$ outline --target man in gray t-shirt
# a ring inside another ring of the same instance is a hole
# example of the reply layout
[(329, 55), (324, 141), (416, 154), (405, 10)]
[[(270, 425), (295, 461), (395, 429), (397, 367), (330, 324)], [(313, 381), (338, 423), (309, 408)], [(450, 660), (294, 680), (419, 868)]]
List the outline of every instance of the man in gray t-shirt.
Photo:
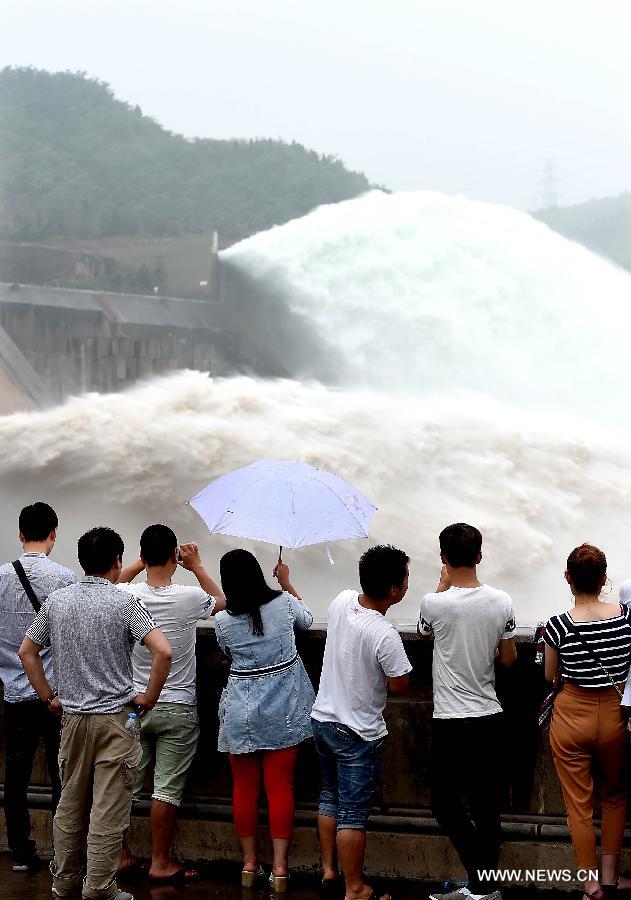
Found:
[[(495, 659), (507, 666), (515, 661), (515, 623), (511, 599), (507, 593), (480, 583), (477, 577), (477, 566), (481, 560), (482, 537), (478, 529), (459, 522), (444, 529), (439, 538), (443, 567), (437, 592), (425, 595), (421, 604), (418, 629), (420, 635), (434, 640), (433, 665), (434, 706), (430, 772), (430, 803), (433, 814), (450, 839), (467, 872), (470, 896), (487, 900), (500, 900), (500, 893), (493, 889), (493, 879), (482, 882), (478, 874), (480, 870), (495, 870), (499, 855), (500, 837), (502, 710), (495, 693)], [(431, 894), (431, 900), (460, 900), (464, 892), (459, 888), (446, 894)]]
[[(132, 900), (131, 895), (117, 890), (115, 878), (125, 829), (129, 826), (133, 782), (141, 756), (139, 738), (124, 727), (132, 711), (142, 715), (154, 707), (171, 666), (171, 648), (148, 611), (130, 594), (122, 593), (113, 586), (121, 574), (124, 545), (120, 536), (109, 528), (98, 527), (84, 534), (78, 542), (78, 558), (86, 576), (78, 583), (52, 593), (29, 628), (18, 654), (35, 692), (55, 714), (64, 715), (59, 759), (62, 785), (61, 797), (53, 825), (54, 858), (51, 865), (54, 892), (60, 897), (68, 897), (82, 891), (83, 898), (112, 898)], [(138, 694), (133, 685), (131, 655), (134, 642), (143, 642), (154, 658), (146, 691)], [(50, 645), (58, 691), (53, 690), (44, 670), (39, 650)], [(88, 820), (86, 873), (82, 883), (85, 853), (85, 830)]]

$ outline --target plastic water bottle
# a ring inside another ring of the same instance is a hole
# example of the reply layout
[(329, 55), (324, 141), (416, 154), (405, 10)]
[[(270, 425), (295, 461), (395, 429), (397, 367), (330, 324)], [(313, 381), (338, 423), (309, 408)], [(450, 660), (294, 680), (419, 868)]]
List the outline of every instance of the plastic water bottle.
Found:
[(139, 737), (141, 729), (141, 725), (136, 712), (130, 712), (127, 720), (124, 726), (125, 730), (130, 736), (134, 737)]

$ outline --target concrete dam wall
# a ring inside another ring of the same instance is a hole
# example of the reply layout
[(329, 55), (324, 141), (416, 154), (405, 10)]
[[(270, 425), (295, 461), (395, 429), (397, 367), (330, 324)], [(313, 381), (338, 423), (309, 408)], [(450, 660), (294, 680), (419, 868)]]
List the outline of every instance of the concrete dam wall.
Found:
[(119, 390), (138, 379), (167, 373), (177, 369), (191, 368), (219, 376), (245, 372), (270, 377), (287, 374), (272, 355), (256, 342), (256, 330), (248, 327), (248, 315), (216, 300), (201, 300), (113, 293), (0, 283), (0, 376), (6, 383), (0, 413), (49, 405), (69, 395), (91, 391), (106, 392)]

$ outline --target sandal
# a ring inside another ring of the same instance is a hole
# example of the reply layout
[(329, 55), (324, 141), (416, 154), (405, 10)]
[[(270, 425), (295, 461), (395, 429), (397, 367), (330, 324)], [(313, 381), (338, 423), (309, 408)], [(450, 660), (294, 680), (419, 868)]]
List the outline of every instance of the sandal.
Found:
[(264, 878), (265, 876), (265, 872), (262, 866), (259, 866), (258, 870), (252, 871), (243, 869), (241, 873), (241, 887), (248, 889), (253, 887), (257, 879)]
[(142, 880), (147, 876), (151, 865), (147, 862), (142, 862), (136, 858), (131, 864), (121, 869), (117, 869), (117, 878), (120, 878), (122, 881), (135, 882)]
[[(631, 888), (622, 888), (619, 886), (620, 874), (614, 884), (602, 884), (601, 888), (606, 898), (611, 898), (625, 895), (631, 892)], [(623, 877), (627, 878), (631, 877), (628, 873), (622, 873)]]
[[(393, 900), (392, 896), (388, 891), (381, 895), (373, 889), (372, 893), (366, 898), (362, 898), (362, 900)], [(351, 898), (346, 898), (345, 896), (344, 900), (351, 900)], [(598, 900), (598, 898), (595, 899)]]
[(289, 875), (283, 876), (277, 876), (270, 872), (269, 880), (270, 890), (276, 893), (286, 893), (289, 877)]
[(343, 892), (344, 884), (343, 879), (338, 875), (336, 878), (322, 879), (320, 883), (319, 889), (321, 897), (330, 897), (337, 896), (339, 892)]
[(160, 885), (168, 885), (181, 886), (187, 883), (199, 880), (201, 875), (197, 870), (181, 868), (169, 875), (165, 876), (155, 876), (149, 875), (148, 878), (149, 883), (155, 886)]

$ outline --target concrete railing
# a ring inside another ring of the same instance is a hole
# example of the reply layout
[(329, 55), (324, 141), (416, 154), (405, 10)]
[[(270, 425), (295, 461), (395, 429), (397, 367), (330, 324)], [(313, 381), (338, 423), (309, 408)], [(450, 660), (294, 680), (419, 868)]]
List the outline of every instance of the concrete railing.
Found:
[[(411, 694), (389, 699), (386, 711), (389, 734), (384, 746), (382, 781), (371, 820), (367, 866), (375, 874), (415, 878), (437, 878), (461, 872), (456, 857), (429, 812), (428, 775), (432, 699), (431, 682), (431, 645), (404, 633), (405, 646), (414, 668)], [(539, 734), (536, 715), (546, 688), (541, 667), (534, 663), (534, 647), (530, 639), (518, 641), (518, 661), (511, 670), (498, 669), (497, 688), (507, 716), (503, 750), (506, 789), (503, 822), (505, 838), (501, 865), (522, 868), (573, 868), (562, 797), (550, 755), (547, 736)], [(197, 643), (200, 745), (188, 779), (185, 801), (179, 815), (175, 846), (181, 857), (196, 859), (239, 859), (239, 853), (231, 822), (231, 785), (228, 757), (217, 752), (217, 709), (220, 693), (227, 679), (228, 665), (219, 649), (211, 626), (199, 626)], [(296, 869), (317, 870), (318, 850), (314, 827), (320, 779), (317, 757), (311, 742), (305, 742), (300, 752), (296, 776), (297, 829), (292, 851), (292, 866)], [(48, 814), (37, 809), (49, 805), (43, 759), (38, 758), (33, 775), (33, 816), (42, 842), (50, 842)], [(315, 686), (319, 681), (325, 635), (321, 630), (298, 635), (299, 651)], [(131, 841), (140, 852), (149, 851), (148, 801), (135, 805)]]

